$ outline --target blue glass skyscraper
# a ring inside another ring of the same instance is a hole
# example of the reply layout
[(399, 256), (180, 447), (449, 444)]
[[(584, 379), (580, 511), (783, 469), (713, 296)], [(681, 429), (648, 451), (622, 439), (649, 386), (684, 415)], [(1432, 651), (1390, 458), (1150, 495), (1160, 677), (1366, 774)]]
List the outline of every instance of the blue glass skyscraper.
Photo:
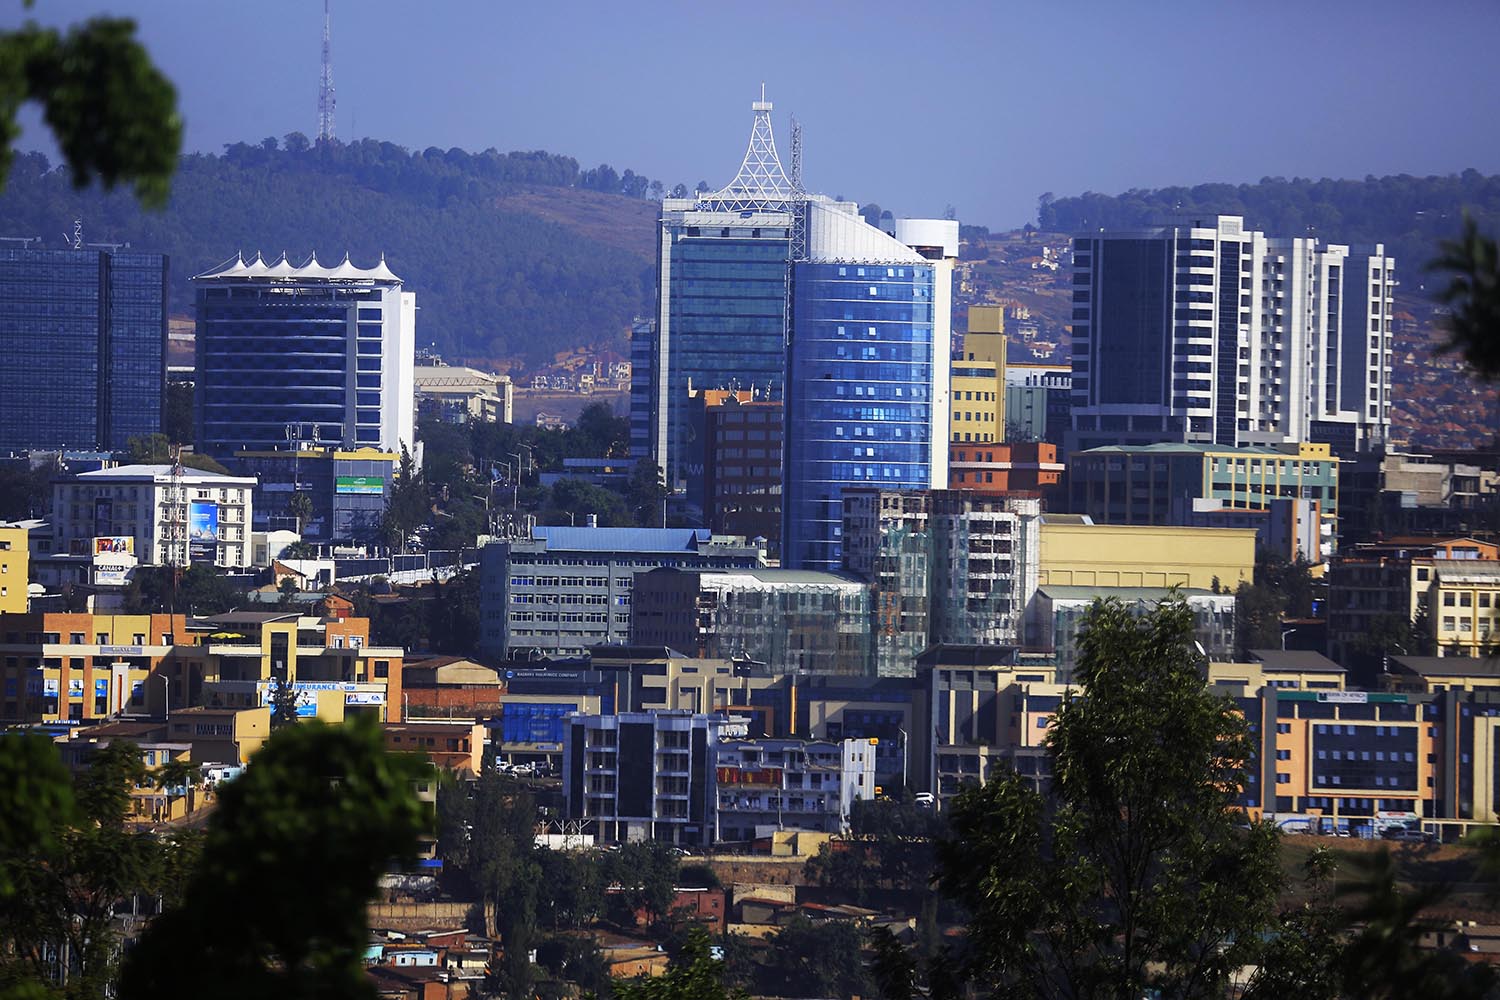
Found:
[(758, 398), (787, 403), (783, 461), (785, 538), (798, 544), (784, 551), (784, 565), (814, 569), (838, 569), (839, 491), (846, 484), (946, 486), (951, 276), (957, 253), (957, 223), (950, 220), (895, 220), (885, 232), (862, 219), (855, 204), (808, 193), (801, 185), (794, 143), (792, 176), (782, 170), (769, 123), (772, 105), (763, 98), (751, 106), (755, 118), (745, 157), (734, 179), (724, 189), (663, 202), (658, 263), (658, 306), (653, 330), (638, 328), (632, 346), (633, 377), (632, 382), (632, 445), (635, 455), (655, 459), (672, 487), (686, 487), (690, 501), (700, 494), (702, 442), (694, 440), (696, 390), (754, 389)]
[(934, 363), (934, 267), (907, 250), (912, 259), (886, 265), (803, 262), (794, 269), (794, 322), (789, 350), (789, 379), (787, 395), (783, 543), (783, 563), (796, 568), (834, 570), (841, 567), (842, 488), (852, 484), (911, 490), (932, 486)]
[(130, 438), (160, 432), (167, 326), (166, 293), (168, 259), (162, 254), (110, 248), (46, 249), (15, 245), (0, 247), (0, 405), (0, 450), (77, 449), (122, 450)]

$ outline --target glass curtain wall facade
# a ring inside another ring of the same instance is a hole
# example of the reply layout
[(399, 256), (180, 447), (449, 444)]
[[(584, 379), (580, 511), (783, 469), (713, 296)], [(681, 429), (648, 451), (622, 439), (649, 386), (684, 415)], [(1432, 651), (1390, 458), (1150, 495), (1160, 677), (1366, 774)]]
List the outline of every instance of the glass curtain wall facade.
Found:
[(393, 452), (411, 444), (414, 407), (413, 343), (414, 295), (402, 291), (400, 281), (386, 269), (322, 268), (313, 263), (300, 268), (277, 265), (267, 272), (257, 264), (232, 266), (197, 277), (197, 344), (196, 437), (199, 451), (220, 455), (288, 447), (289, 432), (298, 439), (354, 447), (374, 447)]
[[(786, 366), (784, 326), (788, 231), (784, 226), (667, 225), (662, 232), (669, 245), (662, 256), (665, 273), (660, 276), (663, 298), (657, 356), (666, 360), (657, 391), (665, 402), (655, 410), (666, 426), (657, 428), (658, 439), (664, 439), (668, 482), (679, 485), (701, 479), (703, 442), (694, 439), (692, 409), (702, 405), (689, 396), (689, 389), (756, 388), (763, 399), (782, 397)], [(686, 221), (728, 221), (690, 218)]]
[(924, 264), (852, 264), (808, 262), (795, 265), (786, 413), (786, 480), (784, 498), (783, 561), (788, 567), (832, 571), (842, 564), (842, 487), (854, 485), (913, 490), (931, 485), (934, 370), (934, 269)]
[(165, 371), (167, 258), (161, 254), (96, 248), (47, 250), (0, 246), (0, 353), (6, 360), (0, 368), (0, 450), (26, 450), (51, 448), (124, 449), (130, 437), (159, 433)]

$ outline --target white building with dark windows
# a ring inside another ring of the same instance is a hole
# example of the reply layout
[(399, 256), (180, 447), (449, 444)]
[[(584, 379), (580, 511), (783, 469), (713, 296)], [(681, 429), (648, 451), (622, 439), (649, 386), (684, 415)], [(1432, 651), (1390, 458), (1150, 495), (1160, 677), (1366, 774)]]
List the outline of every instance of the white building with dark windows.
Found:
[(414, 445), (414, 390), (415, 298), (382, 260), (374, 267), (360, 268), (346, 259), (330, 268), (313, 257), (298, 267), (283, 257), (269, 265), (259, 255), (247, 263), (241, 255), (196, 277), (196, 363), (195, 436), (198, 450), (221, 458), (242, 451), (269, 451), (304, 438), (349, 449), (367, 447), (397, 453)]
[(745, 740), (729, 739), (718, 744), (716, 769), (717, 815), (716, 841), (745, 842), (783, 830), (801, 830), (839, 834), (848, 832), (854, 802), (875, 798), (875, 760), (877, 743), (867, 739), (824, 740), (780, 739)]
[(125, 582), (97, 578), (97, 572), (128, 565), (186, 565), (197, 562), (237, 570), (252, 566), (251, 526), (256, 479), (164, 465), (130, 465), (78, 474), (53, 482), (53, 552), (58, 560), (85, 558), (95, 565), (96, 582)]
[(1390, 338), (1394, 264), (1381, 245), (1362, 249), (1322, 243), (1312, 237), (1280, 238), (1245, 229), (1240, 216), (1183, 218), (1153, 229), (1082, 234), (1073, 240), (1073, 362), (1070, 452), (1098, 446), (1179, 442), (1242, 446), (1314, 441), (1329, 443), (1343, 456), (1384, 443), (1389, 426)]

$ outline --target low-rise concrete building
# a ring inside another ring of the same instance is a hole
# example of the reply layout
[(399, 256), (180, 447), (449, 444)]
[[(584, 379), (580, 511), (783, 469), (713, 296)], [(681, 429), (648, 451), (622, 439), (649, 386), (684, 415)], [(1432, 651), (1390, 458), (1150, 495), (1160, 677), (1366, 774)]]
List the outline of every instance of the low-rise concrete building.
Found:
[(641, 646), (665, 646), (701, 658), (746, 659), (764, 663), (771, 671), (861, 675), (873, 672), (869, 639), (870, 591), (866, 584), (850, 576), (825, 572), (759, 568), (730, 571), (681, 570), (663, 568), (636, 575), (631, 611), (631, 644)]
[(814, 741), (795, 739), (730, 740), (722, 741), (718, 747), (716, 771), (717, 811), (716, 841), (748, 841), (790, 829), (847, 834), (854, 801), (875, 798), (875, 745), (869, 739), (847, 739), (840, 741)]
[(481, 551), (481, 652), (496, 659), (525, 660), (561, 656), (583, 656), (592, 646), (629, 641), (631, 610), (636, 574), (662, 567), (726, 570), (763, 567), (764, 550), (736, 536), (713, 536), (705, 529), (538, 526), (522, 537), (491, 541)]
[[(56, 480), (53, 485), (54, 557), (67, 556), (98, 562), (95, 556), (128, 554), (141, 565), (186, 565), (200, 563), (239, 570), (251, 566), (251, 530), (256, 482), (252, 477), (232, 476), (163, 464), (142, 464), (86, 472)], [(99, 582), (97, 573), (81, 582)], [(110, 579), (106, 584), (124, 584), (124, 579)]]
[(414, 373), (417, 412), (420, 417), (433, 417), (448, 423), (464, 424), (472, 421), (513, 423), (513, 384), (509, 376), (486, 373), (469, 367), (442, 365), (415, 366)]

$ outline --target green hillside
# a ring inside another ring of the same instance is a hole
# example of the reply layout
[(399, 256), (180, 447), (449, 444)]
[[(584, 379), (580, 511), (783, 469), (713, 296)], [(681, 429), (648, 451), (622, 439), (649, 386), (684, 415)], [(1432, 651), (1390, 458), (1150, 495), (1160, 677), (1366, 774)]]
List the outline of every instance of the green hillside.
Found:
[(655, 279), (651, 256), (658, 185), (627, 170), (622, 176), (606, 166), (581, 172), (573, 159), (546, 153), (469, 153), (459, 149), (416, 152), (373, 140), (313, 147), (295, 133), (285, 144), (233, 145), (222, 155), (189, 155), (182, 159), (165, 212), (145, 213), (129, 195), (73, 190), (66, 172), (52, 168), (41, 154), (20, 155), (0, 202), (0, 236), (42, 237), (45, 246), (58, 246), (81, 218), (86, 242), (126, 243), (172, 256), (171, 310), (191, 315), (192, 293), (188, 278), (242, 251), (303, 260), (315, 249), (323, 262), (338, 262), (347, 250), (357, 264), (372, 265), (381, 253), (418, 296), (418, 344), (435, 343), (443, 354), (482, 362), (510, 358), (538, 361), (577, 345), (619, 344), (632, 317), (649, 312)]
[(1457, 175), (1418, 177), (1404, 175), (1352, 180), (1264, 178), (1256, 184), (1217, 184), (1132, 190), (1116, 196), (1092, 193), (1060, 198), (1045, 193), (1040, 199), (1038, 225), (1046, 232), (1083, 232), (1104, 228), (1140, 227), (1171, 213), (1217, 212), (1244, 216), (1251, 227), (1280, 236), (1314, 235), (1326, 242), (1356, 244), (1382, 242), (1395, 254), (1405, 280), (1414, 285), (1420, 281), (1419, 269), (1435, 255), (1438, 242), (1458, 235), (1462, 210), (1468, 209), (1491, 233), (1500, 227), (1500, 176), (1485, 176), (1471, 169)]

